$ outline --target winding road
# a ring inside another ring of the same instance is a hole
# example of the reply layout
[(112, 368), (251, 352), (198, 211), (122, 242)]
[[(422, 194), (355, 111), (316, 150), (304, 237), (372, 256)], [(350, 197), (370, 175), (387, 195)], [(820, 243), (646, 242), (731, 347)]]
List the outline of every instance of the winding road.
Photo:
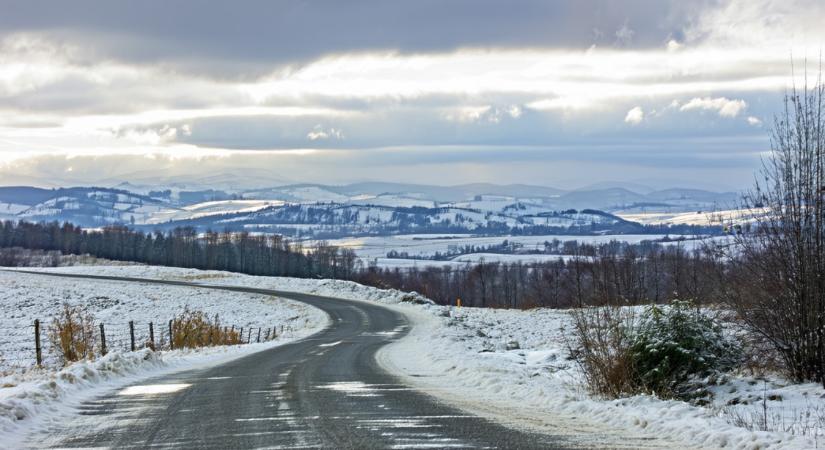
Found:
[(564, 438), (510, 428), (446, 405), (433, 397), (412, 389), (377, 364), (375, 354), (379, 348), (404, 336), (410, 325), (404, 315), (378, 305), (303, 294), (242, 287), (203, 285), (183, 282), (83, 275), (40, 274), (46, 276), (65, 276), (134, 282), (161, 283), (271, 295), (303, 302), (321, 309), (331, 317), (331, 326), (306, 339), (255, 353), (221, 365), (150, 379), (86, 402), (66, 420), (40, 431), (36, 440), (30, 439), (26, 444), (32, 448), (195, 448), (212, 449), (285, 448), (362, 449), (385, 448), (403, 449), (448, 448), (567, 448), (576, 446)]

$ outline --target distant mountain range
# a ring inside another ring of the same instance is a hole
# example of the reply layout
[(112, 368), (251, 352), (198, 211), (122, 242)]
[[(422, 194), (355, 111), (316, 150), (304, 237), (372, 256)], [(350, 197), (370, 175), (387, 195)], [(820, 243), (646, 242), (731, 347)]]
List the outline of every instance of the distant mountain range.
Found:
[(641, 193), (622, 187), (610, 186), (598, 189), (567, 191), (547, 187), (526, 185), (469, 184), (450, 187), (394, 183), (358, 183), (341, 186), (298, 184), (232, 192), (221, 190), (185, 190), (178, 187), (149, 187), (123, 184), (117, 188), (83, 187), (44, 189), (24, 186), (0, 188), (0, 219), (39, 221), (68, 221), (87, 227), (97, 227), (109, 224), (127, 224), (149, 229), (187, 225), (218, 230), (226, 228), (276, 232), (304, 236), (330, 236), (419, 232), (468, 232), (495, 233), (518, 232), (577, 232), (581, 233), (640, 232), (633, 223), (618, 217), (615, 213), (676, 212), (691, 212), (730, 208), (738, 198), (735, 193), (719, 193), (695, 189), (647, 190)]

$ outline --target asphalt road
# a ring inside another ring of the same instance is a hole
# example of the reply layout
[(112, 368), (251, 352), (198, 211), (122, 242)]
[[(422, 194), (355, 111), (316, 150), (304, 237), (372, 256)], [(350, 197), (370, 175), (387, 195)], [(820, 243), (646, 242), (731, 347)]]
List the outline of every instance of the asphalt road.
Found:
[[(404, 384), (377, 364), (375, 354), (378, 349), (407, 333), (409, 324), (403, 315), (378, 305), (293, 293), (250, 288), (209, 286), (210, 289), (221, 289), (279, 296), (310, 304), (324, 310), (332, 319), (331, 327), (307, 339), (256, 353), (218, 366), (144, 381), (124, 391), (113, 392), (87, 402), (65, 420), (37, 432), (37, 438), (27, 441), (31, 448), (200, 448), (206, 449), (287, 448), (362, 449), (385, 448), (405, 449), (428, 448), (557, 448), (570, 447), (562, 438), (509, 428), (449, 406)], [(142, 282), (159, 282), (132, 278), (81, 276), (87, 278)], [(163, 282), (167, 284), (205, 286), (181, 282)]]

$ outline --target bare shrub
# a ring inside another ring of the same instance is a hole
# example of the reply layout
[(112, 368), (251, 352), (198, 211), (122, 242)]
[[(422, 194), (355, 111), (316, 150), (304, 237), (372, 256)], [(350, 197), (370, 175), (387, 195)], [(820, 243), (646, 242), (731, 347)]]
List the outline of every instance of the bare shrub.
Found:
[(639, 390), (633, 384), (633, 359), (630, 351), (633, 344), (632, 337), (637, 320), (633, 309), (609, 306), (584, 308), (576, 310), (572, 313), (573, 321), (573, 339), (567, 343), (573, 357), (582, 370), (587, 385), (591, 392), (610, 398), (616, 398), (635, 393)]
[(781, 357), (785, 373), (795, 381), (813, 380), (825, 384), (825, 267), (825, 85), (819, 78), (813, 87), (794, 88), (785, 95), (784, 110), (775, 118), (771, 138), (771, 155), (766, 161), (754, 190), (745, 197), (743, 206), (764, 213), (755, 215), (754, 231), (736, 236), (737, 245), (725, 255), (731, 262), (722, 273), (725, 300), (738, 314), (751, 331), (765, 338)]
[(172, 333), (172, 343), (174, 348), (195, 348), (219, 345), (232, 345), (241, 343), (241, 335), (233, 329), (222, 326), (218, 314), (211, 318), (201, 310), (191, 310), (187, 307), (182, 313), (173, 320)]
[(85, 359), (91, 359), (95, 357), (94, 320), (93, 315), (82, 306), (73, 306), (63, 302), (62, 311), (53, 318), (48, 330), (48, 334), (53, 347), (65, 364)]

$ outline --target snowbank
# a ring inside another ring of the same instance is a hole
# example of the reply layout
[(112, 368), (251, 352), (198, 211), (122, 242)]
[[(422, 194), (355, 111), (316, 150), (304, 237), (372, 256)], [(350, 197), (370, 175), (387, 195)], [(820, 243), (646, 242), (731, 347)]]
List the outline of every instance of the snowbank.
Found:
[[(207, 284), (242, 285), (380, 302), (404, 312), (415, 324), (409, 335), (379, 351), (379, 360), (384, 366), (405, 378), (406, 382), (464, 408), (505, 421), (558, 433), (606, 436), (607, 441), (591, 443), (597, 446), (614, 446), (618, 443), (631, 446), (663, 447), (676, 445), (681, 447), (753, 449), (782, 448), (815, 448), (825, 423), (825, 390), (816, 385), (791, 385), (776, 379), (762, 383), (744, 376), (733, 377), (712, 388), (715, 400), (707, 407), (693, 406), (681, 401), (665, 401), (647, 395), (618, 400), (603, 400), (590, 397), (582, 387), (580, 371), (568, 357), (564, 330), (570, 328), (570, 318), (565, 311), (539, 309), (528, 311), (499, 310), (437, 306), (415, 294), (383, 290), (335, 280), (307, 280), (273, 277), (254, 277), (229, 273), (143, 266), (127, 267), (77, 267), (50, 269), (54, 271), (195, 281)], [(740, 426), (754, 408), (770, 404), (777, 430), (796, 430), (796, 435), (783, 431), (751, 431)], [(807, 423), (791, 419), (806, 411), (808, 416)], [(800, 430), (806, 426), (816, 430)]]
[[(787, 433), (752, 431), (732, 425), (725, 415), (731, 411), (722, 407), (727, 403), (729, 383), (717, 387), (718, 395), (709, 408), (693, 406), (681, 401), (666, 401), (650, 396), (638, 396), (617, 400), (601, 400), (590, 397), (582, 387), (580, 370), (568, 357), (564, 329), (570, 329), (570, 317), (565, 311), (543, 310), (523, 311), (444, 307), (440, 314), (418, 314), (416, 326), (408, 337), (385, 348), (379, 356), (382, 363), (406, 376), (406, 380), (433, 394), (447, 398), (470, 409), (485, 410), (505, 418), (519, 413), (526, 417), (542, 415), (548, 418), (548, 430), (555, 431), (555, 423), (592, 428), (595, 423), (630, 433), (629, 440), (642, 436), (678, 442), (682, 446), (706, 448), (763, 449), (770, 448), (813, 448), (816, 444), (812, 439)], [(825, 402), (812, 394), (809, 399), (817, 398), (824, 406)], [(666, 444), (654, 442), (649, 443), (658, 447)], [(590, 424), (576, 424), (583, 419)], [(739, 384), (751, 385), (739, 379)]]

